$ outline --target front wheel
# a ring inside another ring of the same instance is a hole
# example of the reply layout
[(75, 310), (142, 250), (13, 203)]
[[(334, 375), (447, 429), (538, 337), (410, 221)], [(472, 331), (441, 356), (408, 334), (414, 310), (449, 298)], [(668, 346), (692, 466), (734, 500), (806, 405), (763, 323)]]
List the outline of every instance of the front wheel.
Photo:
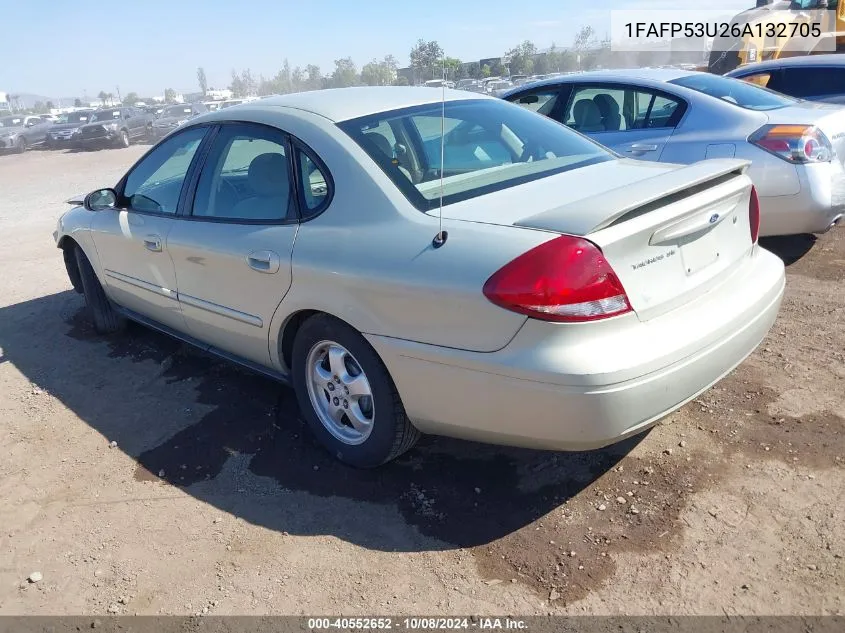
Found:
[(293, 383), (299, 405), (307, 424), (319, 442), (340, 461), (359, 468), (373, 468), (394, 459), (411, 448), (421, 435), (408, 419), (397, 390), (387, 370), (375, 352), (361, 335), (348, 325), (326, 315), (316, 315), (305, 322), (297, 334), (292, 352), (292, 371)]
[(25, 138), (19, 137), (16, 142), (15, 147), (15, 152), (21, 154), (25, 152), (27, 148), (27, 143)]
[(85, 301), (95, 329), (99, 334), (108, 334), (116, 332), (122, 329), (124, 325), (124, 320), (117, 312), (109, 301), (88, 259), (80, 247), (74, 247), (75, 257)]
[(128, 148), (130, 145), (130, 138), (127, 130), (121, 130), (119, 138), (119, 146), (122, 148)]

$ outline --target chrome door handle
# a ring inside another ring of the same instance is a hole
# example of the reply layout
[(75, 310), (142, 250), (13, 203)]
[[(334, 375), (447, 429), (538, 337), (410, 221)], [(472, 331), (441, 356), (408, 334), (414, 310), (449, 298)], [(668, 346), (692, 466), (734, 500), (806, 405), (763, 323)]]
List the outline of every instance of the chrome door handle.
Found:
[(653, 144), (646, 144), (636, 143), (629, 146), (628, 152), (635, 153), (639, 153), (652, 151), (656, 151), (658, 148), (658, 146)]
[(143, 241), (145, 248), (151, 251), (156, 252), (162, 252), (162, 246), (161, 237), (154, 235), (150, 235), (145, 237)]
[(247, 263), (249, 267), (258, 272), (270, 274), (278, 272), (280, 268), (280, 258), (277, 253), (266, 250), (261, 251), (254, 251), (247, 256)]

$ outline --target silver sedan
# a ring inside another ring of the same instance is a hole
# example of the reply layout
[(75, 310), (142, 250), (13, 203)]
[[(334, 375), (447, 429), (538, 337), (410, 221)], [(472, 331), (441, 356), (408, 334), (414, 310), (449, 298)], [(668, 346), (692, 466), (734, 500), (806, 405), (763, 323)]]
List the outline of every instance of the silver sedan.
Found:
[(292, 385), (309, 428), (332, 454), (351, 465), (371, 468), (408, 451), (422, 432), (548, 449), (585, 449), (606, 445), (642, 431), (725, 376), (758, 345), (774, 321), (782, 296), (785, 274), (780, 259), (756, 245), (760, 208), (743, 160), (717, 160), (684, 167), (621, 159), (580, 134), (505, 101), (465, 92), (415, 87), (327, 90), (270, 98), (197, 117), (181, 126), (143, 156), (114, 187), (91, 192), (60, 218), (55, 235), (73, 285), (83, 295), (97, 331), (114, 332), (130, 318)]
[(752, 162), (748, 173), (757, 188), (761, 206), (761, 232), (762, 236), (807, 233), (824, 233), (840, 222), (845, 208), (845, 115), (841, 107), (803, 102), (742, 81), (699, 72), (670, 69), (641, 69), (614, 71), (598, 71), (552, 79), (508, 92), (504, 98), (546, 115), (594, 139), (625, 156), (644, 160), (686, 164), (710, 158), (742, 158)]

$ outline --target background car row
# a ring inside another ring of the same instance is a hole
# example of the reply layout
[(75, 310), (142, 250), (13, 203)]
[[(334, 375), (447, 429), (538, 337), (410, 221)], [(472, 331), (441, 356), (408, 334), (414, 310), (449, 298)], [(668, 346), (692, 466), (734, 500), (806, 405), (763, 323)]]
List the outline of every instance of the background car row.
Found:
[(46, 115), (12, 115), (0, 118), (0, 152), (22, 153), (31, 148), (62, 149), (98, 149), (110, 147), (128, 147), (132, 142), (141, 141), (153, 142), (161, 138), (184, 122), (207, 111), (208, 107), (202, 103), (147, 106), (123, 106), (74, 111), (60, 116)]

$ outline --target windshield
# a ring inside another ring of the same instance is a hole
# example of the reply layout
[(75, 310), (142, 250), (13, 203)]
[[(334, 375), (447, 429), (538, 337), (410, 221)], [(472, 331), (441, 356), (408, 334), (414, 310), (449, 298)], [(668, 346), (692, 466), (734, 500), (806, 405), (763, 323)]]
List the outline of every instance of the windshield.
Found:
[(120, 118), (120, 110), (102, 110), (94, 112), (91, 116), (91, 121), (105, 121)]
[(92, 113), (88, 112), (72, 112), (63, 117), (63, 122), (72, 123), (86, 123), (91, 119)]
[(441, 119), (441, 103), (376, 114), (340, 123), (339, 127), (353, 138), (385, 172), (416, 207), (424, 212), (438, 207), (441, 194), (441, 126), (445, 133), (443, 140), (443, 205), (449, 204), (598, 162), (614, 160), (614, 155), (599, 145), (551, 120), (504, 101), (492, 100), (459, 100), (445, 103), (445, 118)]
[(0, 127), (18, 127), (23, 125), (23, 119), (20, 117), (6, 117), (0, 119)]
[(166, 117), (182, 117), (191, 115), (193, 109), (189, 106), (171, 106), (164, 109), (160, 116), (163, 118)]
[(771, 110), (794, 105), (797, 100), (740, 80), (704, 73), (685, 76), (668, 82), (697, 91), (733, 104), (746, 109), (760, 111)]

